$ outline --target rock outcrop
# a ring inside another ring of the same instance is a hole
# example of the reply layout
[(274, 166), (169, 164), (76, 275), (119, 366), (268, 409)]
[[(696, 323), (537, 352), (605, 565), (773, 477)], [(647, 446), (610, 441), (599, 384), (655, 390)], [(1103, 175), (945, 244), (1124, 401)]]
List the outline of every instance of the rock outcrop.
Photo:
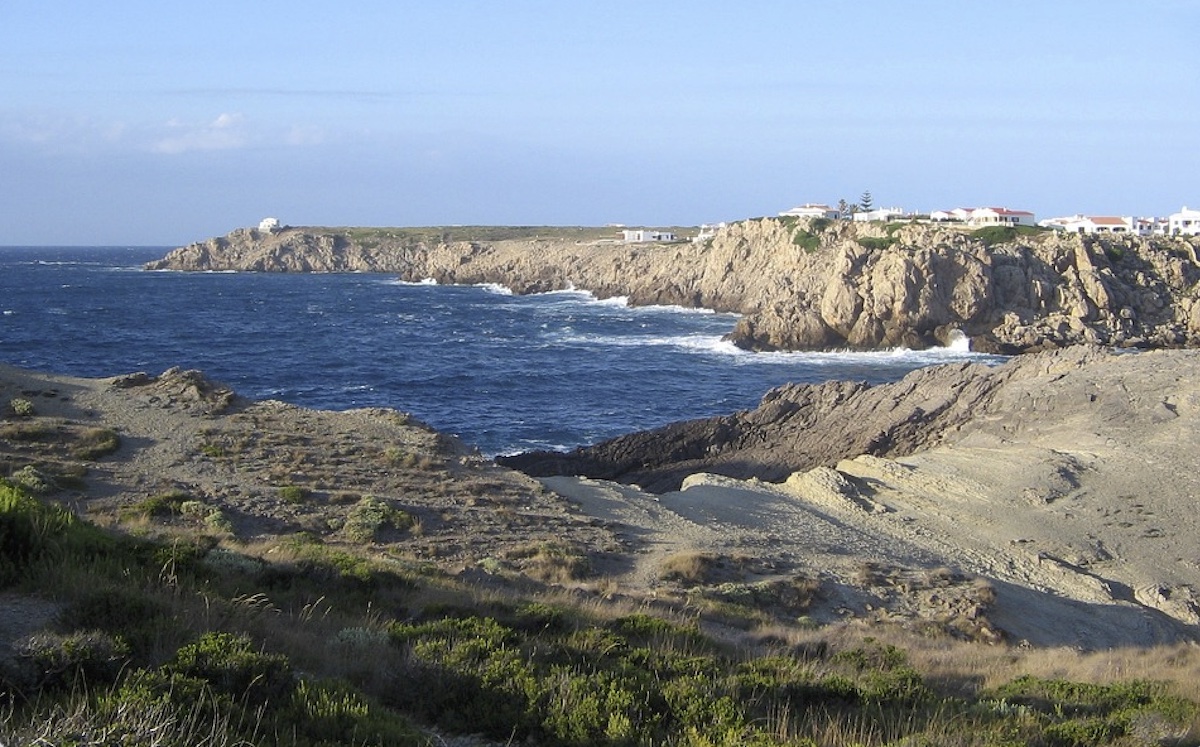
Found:
[[(971, 423), (989, 419), (995, 397), (1015, 380), (1030, 380), (1053, 371), (1071, 371), (1109, 355), (1096, 347), (1079, 346), (1020, 358), (994, 368), (979, 364), (954, 364), (918, 369), (894, 383), (871, 386), (864, 383), (833, 381), (820, 384), (788, 384), (767, 392), (757, 408), (728, 415), (669, 424), (660, 428), (625, 435), (569, 452), (532, 452), (497, 458), (500, 463), (535, 476), (576, 475), (636, 484), (651, 492), (678, 490), (685, 477), (701, 471), (735, 478), (782, 482), (792, 475), (862, 455), (879, 457), (911, 454), (936, 446)], [(1004, 402), (1010, 417), (1028, 409), (1028, 405)]]
[(308, 272), (388, 272), (409, 280), (431, 279), (448, 284), (496, 283), (523, 294), (577, 287), (603, 297), (625, 296), (631, 304), (672, 304), (743, 314), (730, 338), (743, 347), (756, 350), (868, 349), (903, 346), (921, 348), (945, 344), (964, 334), (979, 351), (1020, 353), (1084, 343), (1143, 348), (1195, 346), (1200, 340), (1200, 267), (1195, 244), (1182, 238), (1094, 237), (1048, 233), (1021, 235), (1005, 229), (983, 234), (927, 224), (870, 224), (766, 218), (733, 223), (703, 242), (642, 244), (552, 238), (457, 241), (429, 232), (425, 238), (361, 229), (288, 229), (268, 234), (246, 229), (175, 250), (148, 269)]

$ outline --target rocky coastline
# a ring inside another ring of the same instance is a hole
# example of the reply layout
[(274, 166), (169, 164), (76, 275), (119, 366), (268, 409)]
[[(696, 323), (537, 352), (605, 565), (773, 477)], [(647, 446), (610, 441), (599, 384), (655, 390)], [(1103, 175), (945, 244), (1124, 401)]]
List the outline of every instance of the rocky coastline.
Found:
[(246, 228), (177, 249), (145, 267), (154, 270), (296, 272), (381, 272), (412, 281), (431, 279), (444, 284), (499, 284), (521, 294), (576, 288), (603, 298), (622, 296), (632, 305), (663, 304), (736, 312), (743, 316), (728, 337), (751, 351), (938, 347), (964, 334), (976, 351), (1013, 354), (1085, 344), (1135, 348), (1195, 347), (1200, 341), (1200, 264), (1194, 239), (1121, 236), (1100, 237), (1044, 232), (1021, 234), (1011, 230), (971, 232), (962, 227), (912, 223), (879, 224), (766, 217), (734, 223), (698, 242), (630, 243), (583, 237), (578, 229), (547, 229), (540, 235), (506, 239), (504, 231), (457, 230), (286, 228), (268, 233)]

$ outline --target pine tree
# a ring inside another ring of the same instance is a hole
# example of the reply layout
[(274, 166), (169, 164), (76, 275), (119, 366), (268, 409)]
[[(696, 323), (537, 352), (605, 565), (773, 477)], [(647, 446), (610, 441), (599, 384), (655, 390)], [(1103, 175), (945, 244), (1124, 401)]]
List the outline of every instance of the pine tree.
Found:
[(862, 194), (859, 205), (862, 212), (870, 212), (873, 208), (873, 198), (870, 191), (866, 190)]

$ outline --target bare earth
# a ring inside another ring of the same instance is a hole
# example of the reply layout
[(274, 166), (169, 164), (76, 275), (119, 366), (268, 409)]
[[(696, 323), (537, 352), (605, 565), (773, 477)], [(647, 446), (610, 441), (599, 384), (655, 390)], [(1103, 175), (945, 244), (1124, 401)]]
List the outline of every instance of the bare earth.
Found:
[[(996, 390), (985, 408), (923, 451), (889, 458), (863, 455), (795, 473), (780, 483), (694, 473), (675, 491), (654, 495), (635, 486), (570, 476), (532, 479), (485, 461), (400, 414), (379, 410), (324, 414), (271, 402), (249, 403), (187, 371), (119, 380), (85, 380), (0, 367), (0, 405), (21, 396), (64, 427), (101, 424), (119, 431), (124, 446), (91, 466), (86, 488), (56, 496), (103, 524), (119, 509), (165, 490), (181, 490), (227, 513), (237, 540), (248, 545), (298, 530), (337, 536), (337, 521), (363, 494), (382, 497), (418, 518), (420, 530), (380, 539), (379, 551), (430, 561), (473, 578), (499, 566), (519, 574), (532, 543), (558, 542), (587, 554), (598, 576), (574, 584), (589, 592), (633, 598), (685, 599), (680, 582), (664, 579), (663, 568), (674, 557), (699, 553), (726, 560), (728, 579), (746, 583), (805, 577), (815, 584), (815, 599), (802, 611), (804, 625), (876, 620), (907, 626), (937, 624), (977, 640), (1093, 649), (1200, 639), (1200, 548), (1197, 521), (1200, 385), (1195, 379), (1200, 351), (1162, 351), (1126, 355), (1029, 356), (1009, 364), (1025, 367)], [(304, 486), (307, 499), (289, 502), (279, 496), (282, 485)], [(20, 467), (21, 451), (13, 446), (8, 471)]]

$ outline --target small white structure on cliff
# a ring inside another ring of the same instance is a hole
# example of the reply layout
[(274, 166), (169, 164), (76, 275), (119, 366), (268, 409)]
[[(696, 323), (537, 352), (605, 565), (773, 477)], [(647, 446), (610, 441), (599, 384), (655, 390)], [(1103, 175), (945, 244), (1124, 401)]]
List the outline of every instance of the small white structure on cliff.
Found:
[(841, 213), (836, 209), (824, 204), (806, 203), (777, 214), (781, 217), (797, 217), (820, 218), (833, 220), (839, 218)]
[(261, 220), (258, 226), (259, 231), (267, 233), (272, 233), (280, 229), (281, 225), (279, 220), (274, 217), (266, 217)]
[(1035, 214), (1028, 211), (1010, 209), (1002, 207), (986, 207), (972, 210), (967, 220), (968, 225), (981, 227), (996, 225), (1013, 227), (1018, 226), (1036, 226)]
[(902, 217), (906, 214), (902, 208), (894, 207), (892, 208), (881, 208), (868, 211), (862, 211), (853, 213), (852, 220), (857, 222), (888, 221)]
[(1008, 226), (1033, 226), (1037, 225), (1034, 213), (1021, 210), (1013, 210), (1002, 207), (986, 207), (982, 208), (955, 208), (951, 210), (933, 210), (929, 215), (930, 220), (936, 222), (962, 222), (971, 226), (980, 227), (993, 225)]
[(1041, 226), (1070, 233), (1093, 234), (1114, 234), (1133, 233), (1137, 232), (1137, 223), (1133, 217), (1107, 216), (1086, 216), (1078, 213), (1077, 215), (1050, 219), (1039, 222)]
[(1200, 210), (1193, 209), (1183, 206), (1181, 211), (1170, 215), (1168, 219), (1168, 233), (1171, 235), (1200, 235)]
[(676, 240), (676, 236), (673, 232), (657, 231), (642, 229), (627, 229), (623, 231), (623, 241), (629, 243), (639, 243), (661, 241), (672, 241)]
[(975, 208), (960, 208), (949, 210), (940, 210), (932, 211), (929, 216), (931, 221), (940, 222), (965, 222), (969, 219)]

